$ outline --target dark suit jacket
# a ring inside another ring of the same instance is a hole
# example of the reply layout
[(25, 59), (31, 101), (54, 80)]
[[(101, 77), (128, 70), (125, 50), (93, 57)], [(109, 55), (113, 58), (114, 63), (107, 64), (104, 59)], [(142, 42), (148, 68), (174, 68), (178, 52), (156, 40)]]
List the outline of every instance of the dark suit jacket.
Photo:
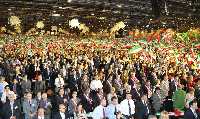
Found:
[(148, 78), (148, 81), (149, 79), (152, 86), (153, 86), (157, 85), (155, 83), (156, 78), (152, 72)]
[(64, 99), (68, 99), (67, 94), (66, 96), (65, 93), (62, 98), (59, 94), (57, 97), (57, 104), (60, 105), (60, 104), (64, 104), (67, 109), (67, 103), (68, 105), (69, 100), (66, 101), (68, 102), (64, 103)]
[(49, 79), (50, 75), (51, 77), (52, 72), (50, 68), (48, 68), (49, 70), (49, 75), (48, 72), (47, 68), (46, 67), (43, 71), (43, 76), (45, 79)]
[[(49, 115), (44, 115), (44, 119), (50, 119)], [(38, 116), (38, 114), (37, 114), (32, 118), (35, 119), (39, 119)]]
[[(148, 89), (144, 86), (142, 88), (143, 89), (143, 92), (144, 94), (147, 94), (147, 98), (149, 94), (148, 94)], [(153, 91), (151, 90), (151, 91)], [(152, 93), (154, 93), (152, 92)]]
[[(21, 96), (21, 87), (19, 83), (17, 83), (16, 86), (16, 92), (18, 96)], [(10, 91), (13, 91), (14, 92), (13, 84), (14, 86), (13, 82), (10, 86)]]
[[(115, 80), (114, 78), (112, 85), (113, 84), (114, 89), (115, 87), (115, 93), (118, 94), (120, 93), (119, 90), (120, 89), (119, 86)], [(121, 84), (121, 88), (122, 86), (122, 82), (120, 82)]]
[[(20, 115), (21, 111), (21, 106), (20, 101), (16, 100), (14, 100), (13, 109), (13, 116), (16, 116), (17, 119), (21, 119)], [(6, 119), (10, 119), (11, 115), (12, 117), (12, 112), (10, 104), (10, 101), (7, 101), (3, 106), (4, 111)]]
[[(189, 108), (185, 110), (183, 119), (195, 119), (195, 115), (194, 114), (190, 108)], [(196, 114), (198, 115), (197, 111)], [(199, 119), (198, 117), (197, 119)]]
[(42, 94), (43, 93), (44, 93), (46, 89), (45, 81), (43, 81), (43, 80), (39, 82), (38, 79), (35, 83), (35, 93), (39, 92), (40, 90)]
[[(45, 103), (43, 99), (41, 99), (39, 103), (39, 108), (43, 108), (45, 110), (45, 114), (49, 113), (47, 114), (50, 115), (51, 115), (51, 110), (49, 109), (53, 106), (50, 105), (46, 107), (48, 108), (45, 108)], [(48, 98), (46, 103), (50, 102), (51, 104), (51, 100), (49, 99)]]
[[(147, 107), (143, 104), (142, 100), (138, 100), (140, 101), (137, 101), (135, 107), (135, 111), (136, 117), (140, 118), (141, 119), (145, 119), (149, 116), (147, 114), (146, 116), (147, 111)], [(150, 105), (148, 101), (146, 101), (148, 107), (149, 113), (150, 114), (151, 114), (151, 110)]]
[[(83, 105), (83, 109), (87, 112), (86, 113), (94, 111), (93, 110), (93, 103), (92, 105), (88, 102), (90, 101), (86, 101), (88, 100), (82, 95), (81, 101)], [(91, 95), (89, 95), (90, 99), (92, 99)]]
[(197, 84), (195, 84), (194, 89), (195, 89), (194, 96), (197, 97), (198, 97), (198, 96), (200, 92), (199, 88)]
[(73, 91), (77, 91), (77, 87), (75, 87), (75, 84), (77, 84), (78, 86), (79, 82), (79, 78), (78, 77), (80, 76), (76, 75), (76, 79), (75, 81), (74, 75), (70, 75), (69, 81), (70, 85), (70, 90)]
[[(111, 93), (110, 92), (111, 87), (110, 86), (107, 81), (107, 79), (104, 84), (105, 84), (104, 87), (104, 92), (107, 94)], [(112, 80), (111, 83), (112, 87), (113, 85), (112, 84)]]
[(137, 100), (137, 101), (141, 99), (141, 95), (143, 94), (143, 90), (140, 88), (138, 92), (140, 94), (140, 98), (139, 95), (137, 93), (135, 87), (133, 90), (133, 94), (132, 98)]
[[(98, 96), (96, 95), (98, 94), (96, 94), (93, 99), (94, 101), (94, 108), (95, 108), (100, 105), (100, 100)], [(103, 99), (107, 99), (106, 96), (107, 95), (103, 95)]]
[(176, 90), (176, 87), (174, 81), (173, 81), (168, 85), (170, 86), (169, 95), (171, 98), (173, 96), (173, 92), (177, 91)]
[[(60, 112), (57, 112), (53, 117), (53, 119), (62, 119), (61, 114), (60, 116)], [(65, 119), (70, 119), (69, 112), (67, 110), (65, 113)]]

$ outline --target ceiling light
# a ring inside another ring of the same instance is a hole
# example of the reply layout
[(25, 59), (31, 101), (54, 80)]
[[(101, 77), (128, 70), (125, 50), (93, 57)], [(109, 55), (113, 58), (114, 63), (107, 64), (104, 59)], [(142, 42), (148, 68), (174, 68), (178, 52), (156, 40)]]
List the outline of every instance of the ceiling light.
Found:
[(10, 10), (12, 9), (7, 9)]
[(60, 14), (52, 14), (52, 16), (60, 16)]
[(55, 13), (57, 11), (52, 11)]
[(71, 2), (71, 0), (68, 0), (68, 2)]
[(150, 19), (151, 21), (153, 20), (151, 19)]
[(61, 9), (62, 9), (62, 7), (58, 7)]
[(90, 15), (95, 15), (93, 13)]
[(118, 5), (118, 7), (121, 7), (121, 5)]

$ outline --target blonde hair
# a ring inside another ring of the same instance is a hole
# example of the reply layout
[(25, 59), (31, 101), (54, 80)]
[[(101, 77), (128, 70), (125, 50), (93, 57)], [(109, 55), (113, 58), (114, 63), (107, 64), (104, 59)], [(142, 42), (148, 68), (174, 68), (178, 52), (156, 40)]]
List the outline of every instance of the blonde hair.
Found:
[(115, 88), (114, 87), (111, 87), (110, 91), (111, 90), (115, 91)]
[(162, 111), (160, 117), (160, 119), (168, 119), (169, 117), (168, 112), (166, 111)]

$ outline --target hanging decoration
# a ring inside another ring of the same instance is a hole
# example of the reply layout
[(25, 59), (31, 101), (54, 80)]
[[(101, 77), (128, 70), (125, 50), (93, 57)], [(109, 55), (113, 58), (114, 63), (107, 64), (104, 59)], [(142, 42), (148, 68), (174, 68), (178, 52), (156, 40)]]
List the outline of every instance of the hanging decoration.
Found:
[(21, 21), (17, 16), (12, 16), (8, 18), (8, 24), (12, 25), (10, 26), (18, 25), (22, 22)]
[(44, 28), (44, 24), (43, 21), (38, 21), (36, 25), (38, 29), (39, 28), (41, 29)]
[(74, 27), (78, 27), (80, 23), (79, 23), (78, 19), (71, 19), (73, 20), (69, 21), (69, 26)]
[(123, 24), (125, 23), (121, 21), (119, 22), (115, 25), (113, 26), (115, 27), (111, 28), (111, 33), (115, 33), (114, 32), (119, 30), (121, 27), (122, 29), (127, 25)]
[(5, 27), (1, 27), (1, 31), (4, 32), (7, 30)]
[(85, 33), (89, 31), (89, 27), (85, 26), (85, 24), (81, 24), (78, 26), (79, 30), (82, 30), (82, 33)]
[(57, 26), (51, 26), (51, 30), (54, 31), (54, 29), (57, 33)]

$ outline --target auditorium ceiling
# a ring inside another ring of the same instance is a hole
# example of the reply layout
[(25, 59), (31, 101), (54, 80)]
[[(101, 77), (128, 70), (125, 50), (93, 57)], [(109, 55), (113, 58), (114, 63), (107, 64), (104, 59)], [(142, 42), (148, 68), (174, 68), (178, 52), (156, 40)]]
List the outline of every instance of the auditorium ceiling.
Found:
[(6, 26), (7, 29), (13, 29), (13, 27), (8, 24), (8, 18), (11, 16), (18, 16), (22, 20), (21, 24), (23, 27), (23, 32), (25, 32), (32, 28), (36, 26), (37, 21), (43, 21), (44, 25), (45, 25), (44, 30), (49, 30), (52, 26), (56, 26), (61, 27), (64, 29), (69, 29), (69, 20), (74, 18), (78, 19), (80, 23), (83, 23), (87, 26), (93, 31), (97, 31), (103, 29), (109, 29), (113, 27), (117, 22), (123, 21), (126, 25), (125, 29), (144, 29), (148, 28), (152, 29), (165, 28), (183, 28), (188, 29), (191, 27), (199, 27), (200, 25), (199, 21), (200, 17), (200, 0), (0, 0), (0, 26)]

